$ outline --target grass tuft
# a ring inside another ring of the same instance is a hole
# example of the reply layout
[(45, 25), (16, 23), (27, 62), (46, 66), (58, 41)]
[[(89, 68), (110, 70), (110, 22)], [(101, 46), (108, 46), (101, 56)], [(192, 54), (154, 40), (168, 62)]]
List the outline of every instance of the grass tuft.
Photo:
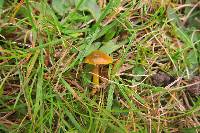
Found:
[[(179, 0), (174, 1), (170, 0), (163, 1), (155, 0), (151, 1), (145, 0), (122, 0), (112, 0), (108, 1), (104, 0), (46, 0), (42, 1), (32, 0), (0, 0), (0, 132), (81, 132), (103, 132), (107, 133), (122, 132), (161, 132), (165, 133), (172, 132), (199, 132), (200, 114), (199, 82), (200, 72), (200, 28), (199, 23), (200, 17), (200, 3), (196, 0), (187, 1)], [(99, 71), (100, 84), (98, 92), (93, 96), (91, 93), (94, 86), (92, 82), (92, 71), (93, 66), (83, 62), (84, 58), (92, 52), (97, 49), (109, 54), (113, 59), (113, 63), (108, 65), (100, 65), (100, 73)]]

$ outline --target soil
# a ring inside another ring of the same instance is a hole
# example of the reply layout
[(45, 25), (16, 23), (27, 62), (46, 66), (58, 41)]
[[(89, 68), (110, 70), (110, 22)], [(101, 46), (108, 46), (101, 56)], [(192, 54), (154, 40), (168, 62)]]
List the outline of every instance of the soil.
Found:
[(160, 71), (159, 71), (151, 77), (152, 83), (154, 86), (160, 87), (164, 87), (168, 85), (174, 81), (175, 79), (175, 78), (164, 72)]
[[(200, 94), (200, 76), (196, 76), (192, 78), (189, 82), (189, 84), (194, 84), (194, 85), (187, 87), (187, 91), (193, 96), (199, 96)], [(196, 83), (198, 84), (195, 84)]]

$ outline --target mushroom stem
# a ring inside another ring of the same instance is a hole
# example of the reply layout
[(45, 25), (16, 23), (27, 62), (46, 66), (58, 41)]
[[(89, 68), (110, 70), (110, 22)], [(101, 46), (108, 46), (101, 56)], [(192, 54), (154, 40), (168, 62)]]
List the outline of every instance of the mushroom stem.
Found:
[(99, 65), (95, 65), (92, 71), (93, 75), (93, 81), (94, 85), (98, 86), (99, 84)]
[(94, 87), (92, 92), (93, 94), (96, 93), (97, 89), (98, 91), (99, 85), (99, 65), (94, 65), (94, 67), (92, 71), (93, 75), (93, 81)]

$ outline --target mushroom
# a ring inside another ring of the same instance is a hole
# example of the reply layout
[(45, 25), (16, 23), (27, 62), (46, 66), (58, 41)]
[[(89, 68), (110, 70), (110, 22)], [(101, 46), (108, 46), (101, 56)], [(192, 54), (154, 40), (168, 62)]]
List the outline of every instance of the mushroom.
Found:
[(99, 65), (104, 64), (109, 64), (113, 62), (113, 61), (112, 57), (111, 57), (105, 53), (99, 50), (96, 50), (94, 51), (86, 57), (84, 61), (85, 63), (94, 65), (94, 67), (92, 71), (93, 76), (93, 80), (94, 88), (92, 92), (93, 94), (96, 93), (96, 92), (99, 87)]

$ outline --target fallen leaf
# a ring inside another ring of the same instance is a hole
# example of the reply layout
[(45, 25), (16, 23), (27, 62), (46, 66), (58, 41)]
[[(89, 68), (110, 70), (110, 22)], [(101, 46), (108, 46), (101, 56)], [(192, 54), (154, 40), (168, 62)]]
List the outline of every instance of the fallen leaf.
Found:
[(73, 5), (73, 4), (72, 0), (52, 0), (52, 6), (56, 13), (57, 13), (61, 16), (63, 16), (66, 12), (69, 7)]
[(81, 11), (89, 11), (95, 19), (95, 20), (99, 20), (98, 19), (100, 16), (101, 12), (100, 8), (97, 4), (96, 0), (75, 0), (75, 4), (77, 9)]
[(124, 44), (128, 41), (119, 42), (121, 43), (115, 43), (117, 42), (113, 39), (114, 40), (111, 40), (107, 42), (103, 42), (103, 46), (98, 50), (100, 50), (108, 54), (110, 54), (120, 48), (124, 45), (126, 45)]

